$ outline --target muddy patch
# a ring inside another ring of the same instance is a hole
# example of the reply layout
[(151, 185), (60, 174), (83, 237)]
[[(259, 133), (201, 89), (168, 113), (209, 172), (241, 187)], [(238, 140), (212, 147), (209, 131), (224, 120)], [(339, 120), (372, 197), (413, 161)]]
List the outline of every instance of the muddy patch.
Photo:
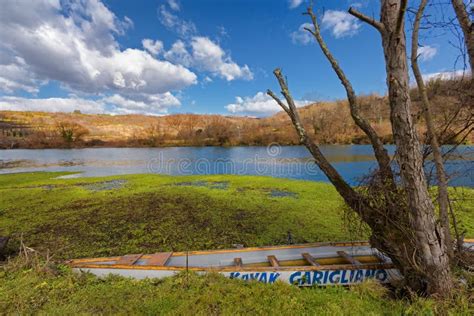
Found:
[(88, 190), (97, 192), (100, 191), (104, 191), (121, 189), (127, 182), (128, 181), (121, 179), (117, 179), (119, 180), (114, 180), (95, 183), (86, 184), (80, 185), (84, 188)]
[(191, 182), (180, 182), (173, 185), (178, 186), (187, 186), (200, 187), (204, 187), (212, 189), (217, 189), (224, 190), (228, 189), (229, 185), (229, 182), (227, 181), (209, 182), (211, 181), (195, 181)]
[(297, 199), (298, 198), (298, 194), (290, 191), (278, 190), (274, 189), (269, 192), (269, 196), (273, 198), (281, 198), (288, 197)]
[(0, 169), (15, 168), (28, 167), (34, 165), (34, 161), (32, 160), (1, 160), (0, 158)]

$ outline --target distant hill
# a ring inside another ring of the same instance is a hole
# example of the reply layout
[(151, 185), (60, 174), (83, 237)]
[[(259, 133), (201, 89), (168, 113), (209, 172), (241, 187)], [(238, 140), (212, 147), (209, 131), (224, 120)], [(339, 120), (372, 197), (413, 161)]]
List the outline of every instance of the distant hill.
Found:
[[(267, 145), (274, 142), (286, 145), (298, 144), (298, 140), (289, 120), (285, 113), (281, 112), (267, 118), (260, 118), (214, 115), (178, 114), (159, 117), (142, 115), (97, 115), (74, 113), (21, 112), (11, 111), (0, 111), (0, 148), (51, 148), (74, 147), (124, 147), (167, 146), (204, 146)], [(473, 143), (472, 126), (474, 102), (473, 93), (469, 82), (449, 81), (431, 81), (428, 86), (436, 123), (446, 142), (460, 141)], [(361, 144), (369, 142), (362, 131), (355, 126), (351, 118), (347, 102), (343, 100), (331, 102), (317, 102), (298, 109), (309, 133), (319, 144)], [(359, 96), (361, 112), (371, 123), (386, 143), (390, 143), (392, 139), (389, 118), (390, 113), (386, 97), (375, 95)], [(419, 109), (419, 98), (415, 89), (412, 93), (414, 119), (418, 121), (418, 128), (422, 137), (425, 130)]]

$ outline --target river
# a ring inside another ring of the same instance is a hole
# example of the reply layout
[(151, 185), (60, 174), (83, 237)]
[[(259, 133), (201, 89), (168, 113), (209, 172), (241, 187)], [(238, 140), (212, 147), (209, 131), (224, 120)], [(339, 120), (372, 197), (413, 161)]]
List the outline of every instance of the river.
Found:
[[(148, 173), (179, 175), (208, 174), (226, 174), (259, 175), (320, 181), (329, 181), (315, 165), (306, 149), (299, 146), (283, 146), (273, 145), (268, 147), (181, 147), (159, 148), (92, 148), (82, 149), (0, 150), (0, 174), (9, 173), (39, 171), (70, 171), (81, 172), (80, 176), (101, 176), (127, 174)], [(358, 184), (361, 180), (375, 165), (371, 147), (367, 145), (328, 145), (321, 147), (323, 152), (345, 179), (352, 184)], [(456, 150), (457, 158), (449, 160), (447, 168), (451, 178), (450, 185), (474, 187), (474, 146), (461, 146)], [(395, 146), (386, 146), (392, 156), (395, 150)], [(431, 172), (429, 166), (426, 172)]]

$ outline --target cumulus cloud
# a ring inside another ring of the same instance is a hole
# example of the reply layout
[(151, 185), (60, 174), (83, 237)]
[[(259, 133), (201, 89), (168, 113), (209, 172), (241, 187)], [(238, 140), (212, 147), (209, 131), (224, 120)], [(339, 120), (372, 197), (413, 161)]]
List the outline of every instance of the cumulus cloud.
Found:
[(289, 8), (292, 9), (296, 8), (300, 6), (302, 4), (303, 0), (289, 0)]
[(306, 45), (310, 43), (314, 40), (313, 36), (304, 28), (308, 28), (315, 30), (314, 29), (313, 25), (310, 23), (304, 23), (299, 26), (298, 30), (291, 33), (290, 36), (294, 44), (299, 44)]
[(208, 71), (229, 81), (239, 78), (249, 80), (253, 79), (253, 74), (247, 65), (240, 66), (233, 61), (223, 50), (220, 46), (208, 38), (206, 37), (194, 37), (191, 42), (193, 62), (195, 66), (204, 70)]
[(152, 41), (154, 40), (148, 39), (143, 39), (142, 41), (142, 45), (145, 50), (146, 50), (151, 54), (155, 56), (156, 56), (162, 52), (163, 48), (163, 42), (158, 40)]
[[(257, 92), (254, 96), (250, 97), (243, 97), (237, 96), (235, 102), (226, 106), (226, 109), (230, 112), (234, 114), (245, 114), (261, 116), (273, 114), (277, 112), (281, 111), (281, 109), (278, 105), (273, 99), (263, 92)], [(311, 103), (311, 101), (299, 100), (295, 100), (296, 107), (300, 107)]]
[(175, 63), (180, 64), (187, 67), (191, 66), (192, 62), (192, 57), (188, 51), (186, 47), (186, 44), (181, 40), (177, 40), (172, 46), (170, 50), (166, 51), (164, 54), (165, 59), (170, 61), (171, 62)]
[(331, 10), (326, 10), (322, 18), (322, 29), (330, 29), (335, 38), (340, 38), (350, 36), (357, 34), (361, 26), (357, 19), (353, 16), (348, 13), (343, 11)]
[(433, 59), (434, 57), (437, 53), (437, 48), (427, 45), (423, 46), (420, 46), (418, 49), (418, 58), (422, 61), (427, 61)]
[(471, 72), (467, 70), (457, 70), (453, 71), (449, 71), (439, 72), (424, 74), (422, 76), (424, 81), (429, 82), (427, 81), (436, 80), (447, 80), (459, 78), (463, 77), (468, 76), (472, 73)]
[(19, 89), (32, 93), (38, 92), (40, 85), (52, 80), (58, 81), (62, 86), (83, 93), (125, 94), (130, 99), (141, 99), (145, 95), (165, 94), (175, 90), (180, 90), (197, 82), (197, 75), (182, 65), (174, 64), (166, 60), (160, 60), (155, 57), (162, 48), (162, 42), (146, 39), (142, 42), (145, 50), (135, 49), (121, 49), (116, 39), (134, 24), (129, 19), (119, 20), (100, 0), (68, 1), (33, 1), (20, 0), (3, 2), (0, 12), (0, 83), (0, 90), (6, 93), (12, 93)]
[(4, 96), (0, 97), (0, 110), (23, 111), (68, 112), (72, 112), (79, 109), (82, 113), (95, 114), (100, 114), (104, 113), (115, 114), (133, 114), (131, 113), (153, 115), (167, 113), (168, 108), (181, 105), (180, 101), (173, 95), (169, 92), (166, 93), (149, 95), (148, 94), (134, 95), (132, 99), (116, 94), (95, 99), (86, 99), (73, 96), (68, 98), (28, 98), (8, 96)]
[(228, 81), (239, 79), (249, 80), (253, 79), (253, 74), (247, 65), (240, 66), (231, 59), (218, 44), (209, 39), (208, 37), (196, 36), (191, 39), (189, 50), (189, 52), (186, 44), (181, 40), (176, 41), (172, 46), (170, 50), (165, 53), (164, 56), (167, 60), (184, 65), (188, 67), (194, 67), (202, 71), (209, 72), (214, 75), (222, 78)]

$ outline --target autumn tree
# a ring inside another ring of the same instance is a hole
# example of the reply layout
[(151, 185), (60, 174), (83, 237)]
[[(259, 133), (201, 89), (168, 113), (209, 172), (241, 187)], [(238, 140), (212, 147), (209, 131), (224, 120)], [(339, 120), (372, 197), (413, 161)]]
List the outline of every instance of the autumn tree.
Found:
[[(389, 256), (402, 274), (407, 287), (419, 293), (442, 296), (450, 295), (453, 284), (445, 234), (436, 220), (435, 208), (430, 196), (423, 167), (423, 157), (417, 131), (412, 116), (412, 103), (410, 97), (409, 72), (406, 48), (405, 19), (408, 1), (398, 0), (381, 0), (380, 19), (370, 18), (353, 8), (349, 8), (349, 13), (375, 28), (380, 35), (384, 54), (391, 126), (396, 149), (396, 161), (392, 161), (384, 147), (381, 139), (369, 121), (361, 114), (359, 101), (350, 81), (329, 49), (321, 35), (318, 20), (310, 5), (306, 13), (310, 18), (313, 26), (305, 29), (314, 36), (324, 55), (345, 88), (352, 118), (355, 123), (367, 136), (373, 148), (378, 167), (367, 187), (352, 188), (328, 161), (318, 146), (308, 135), (298, 112), (287, 82), (279, 67), (274, 72), (286, 103), (270, 90), (266, 91), (289, 116), (299, 137), (300, 143), (307, 147), (319, 167), (325, 174), (350, 208), (371, 228), (372, 233), (370, 241), (373, 246)], [(396, 176), (392, 164), (398, 164), (400, 183), (396, 182)]]
[(89, 130), (83, 126), (77, 123), (68, 121), (61, 121), (56, 124), (56, 131), (64, 143), (68, 146), (70, 146), (75, 143), (82, 141), (85, 136), (89, 134)]

